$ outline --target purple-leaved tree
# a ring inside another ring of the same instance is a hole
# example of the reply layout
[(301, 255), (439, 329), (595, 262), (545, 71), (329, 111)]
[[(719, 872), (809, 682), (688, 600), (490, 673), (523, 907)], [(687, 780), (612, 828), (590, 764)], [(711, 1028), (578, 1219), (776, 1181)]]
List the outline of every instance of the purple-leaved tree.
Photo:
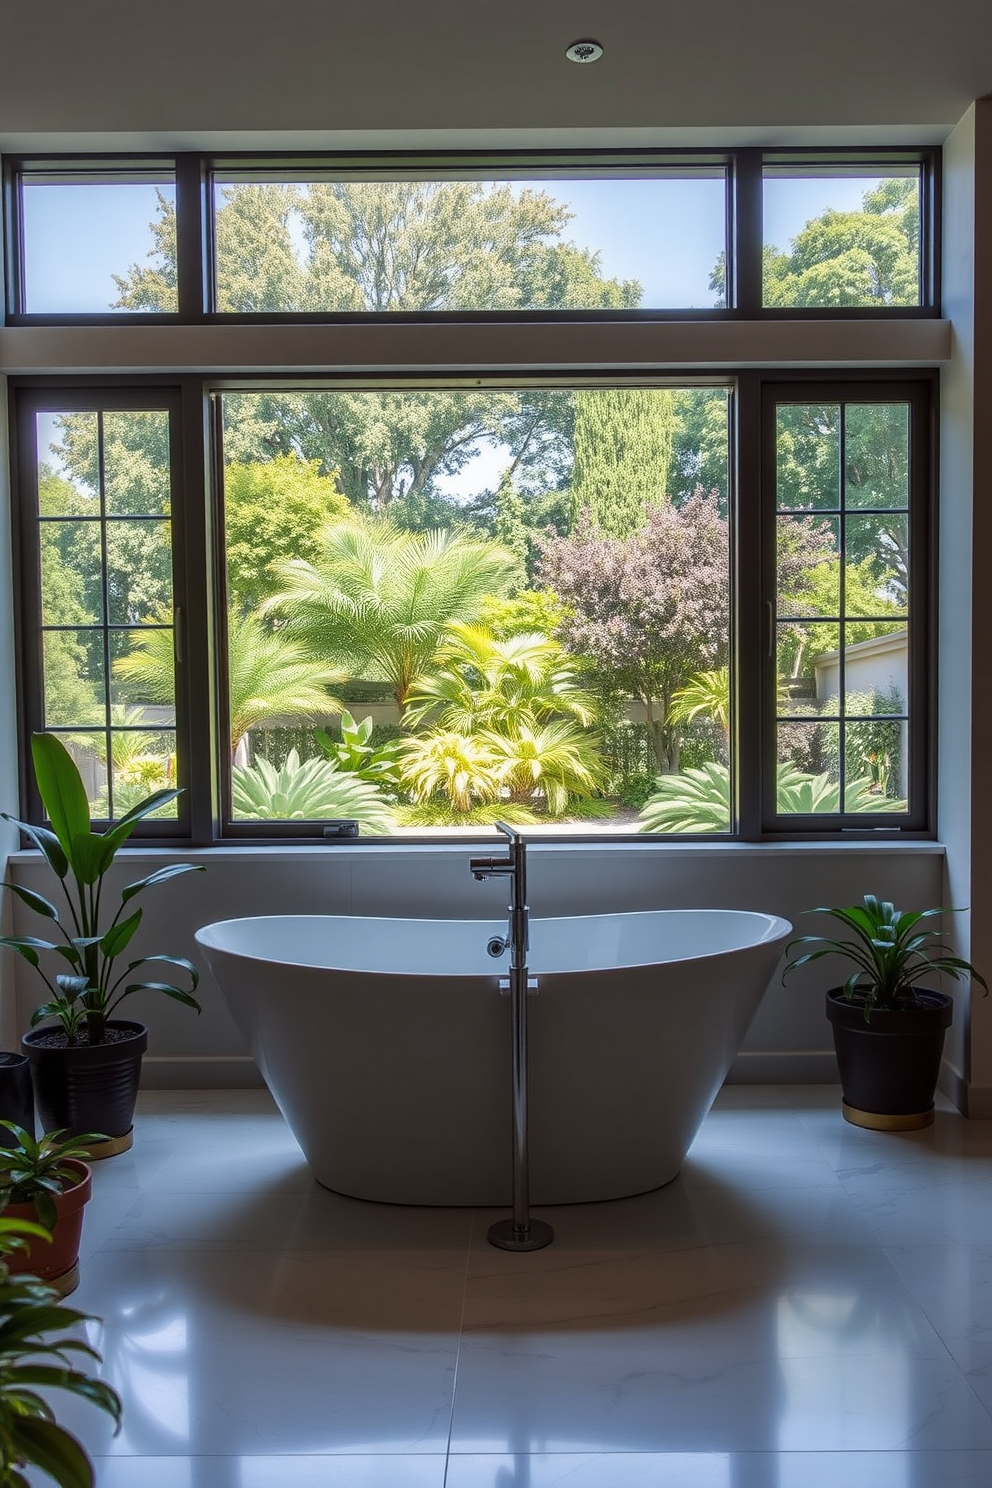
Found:
[(569, 651), (592, 660), (605, 693), (615, 699), (635, 697), (645, 706), (649, 740), (659, 772), (670, 773), (679, 769), (679, 732), (669, 717), (671, 698), (697, 672), (718, 667), (727, 661), (729, 621), (729, 537), (727, 520), (720, 514), (717, 492), (706, 494), (700, 489), (680, 506), (649, 506), (644, 527), (622, 540), (603, 536), (594, 529), (587, 513), (582, 514), (571, 537), (545, 536), (540, 543), (539, 584), (556, 592), (568, 611), (557, 633)]

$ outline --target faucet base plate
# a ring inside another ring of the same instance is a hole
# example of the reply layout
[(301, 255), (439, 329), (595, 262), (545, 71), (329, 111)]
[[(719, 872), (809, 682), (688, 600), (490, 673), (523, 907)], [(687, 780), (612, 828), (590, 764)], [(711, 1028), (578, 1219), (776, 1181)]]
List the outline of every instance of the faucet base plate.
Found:
[(533, 1251), (551, 1244), (554, 1238), (553, 1227), (539, 1219), (530, 1219), (526, 1227), (518, 1228), (511, 1219), (496, 1222), (490, 1226), (487, 1237), (490, 1244), (502, 1249), (512, 1251)]

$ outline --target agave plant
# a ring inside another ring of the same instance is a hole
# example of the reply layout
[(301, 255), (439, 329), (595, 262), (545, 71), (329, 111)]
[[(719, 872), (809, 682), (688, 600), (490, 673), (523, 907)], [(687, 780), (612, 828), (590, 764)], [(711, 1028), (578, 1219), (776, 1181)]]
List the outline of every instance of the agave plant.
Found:
[(253, 766), (235, 766), (232, 771), (233, 801), (235, 816), (243, 818), (314, 821), (343, 818), (356, 820), (367, 834), (387, 833), (393, 824), (390, 809), (375, 785), (338, 769), (326, 759), (314, 758), (301, 762), (295, 749), (290, 751), (283, 766), (279, 769), (260, 756)]
[[(640, 814), (642, 831), (685, 833), (725, 832), (730, 830), (730, 774), (727, 765), (709, 761), (702, 766), (659, 778), (655, 792), (645, 804)], [(840, 812), (840, 786), (827, 773), (815, 775), (799, 771), (786, 762), (778, 765), (777, 788), (778, 810), (785, 814), (825, 814)], [(846, 782), (844, 811), (861, 814), (905, 810), (905, 803), (889, 799), (876, 793), (869, 776)]]
[(821, 908), (808, 912), (827, 914), (850, 931), (854, 939), (840, 940), (814, 935), (799, 937), (786, 948), (789, 956), (798, 947), (814, 947), (791, 959), (785, 969), (785, 976), (799, 967), (827, 956), (838, 956), (855, 967), (843, 984), (844, 996), (864, 1006), (866, 1020), (873, 1009), (899, 1009), (917, 1005), (916, 984), (931, 974), (946, 974), (956, 979), (970, 975), (988, 992), (988, 984), (969, 961), (946, 953), (940, 928), (921, 928), (922, 922), (952, 911), (936, 908), (923, 911), (900, 912), (892, 903), (867, 894), (860, 906)]

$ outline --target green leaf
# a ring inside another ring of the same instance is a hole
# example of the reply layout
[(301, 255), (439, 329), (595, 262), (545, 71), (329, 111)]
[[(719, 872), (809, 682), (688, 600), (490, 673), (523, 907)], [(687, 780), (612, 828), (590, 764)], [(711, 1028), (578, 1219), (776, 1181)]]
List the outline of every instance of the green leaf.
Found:
[(195, 1009), (197, 1013), (201, 1011), (201, 1005), (191, 993), (170, 984), (155, 982), (138, 982), (127, 985), (118, 1001), (131, 994), (142, 991), (149, 991), (161, 993)]
[(143, 910), (138, 909), (133, 915), (113, 926), (107, 931), (100, 942), (101, 950), (106, 957), (112, 958), (119, 954), (131, 940), (141, 922)]
[(191, 990), (197, 987), (199, 980), (199, 972), (196, 966), (186, 958), (163, 953), (137, 959), (128, 966), (128, 972), (135, 970), (137, 967), (151, 963), (163, 963), (176, 966), (186, 971), (190, 976), (192, 985)]
[(163, 789), (153, 793), (130, 810), (101, 836), (102, 852), (101, 872), (105, 871), (113, 860), (118, 850), (124, 844), (139, 821), (160, 807), (173, 801), (182, 793), (182, 789)]
[(69, 866), (68, 861), (57, 838), (47, 829), (22, 822), (8, 813), (0, 811), (0, 817), (16, 826), (35, 843), (36, 847), (40, 850), (59, 879), (64, 880), (68, 872)]
[(35, 912), (58, 923), (59, 915), (55, 906), (42, 896), (20, 885), (10, 882), (5, 882), (0, 887), (7, 888), (16, 895), (31, 909)]
[(90, 833), (90, 817), (88, 800), (78, 769), (68, 752), (56, 736), (42, 733), (32, 736), (32, 753), (38, 789), (56, 837), (74, 870), (72, 845), (75, 839)]
[(33, 937), (0, 937), (0, 945), (14, 951), (37, 968), (40, 964), (38, 951), (56, 951), (60, 948), (52, 943)]
[(11, 1432), (18, 1454), (24, 1461), (37, 1466), (54, 1478), (61, 1488), (93, 1488), (94, 1480), (92, 1465), (79, 1443), (70, 1433), (55, 1423), (28, 1417), (20, 1420), (12, 1425)]
[(88, 1400), (119, 1421), (121, 1414), (121, 1404), (116, 1392), (104, 1382), (76, 1371), (49, 1365), (24, 1364), (18, 1367), (18, 1382), (48, 1388), (61, 1388)]
[(205, 864), (184, 864), (180, 863), (161, 868), (145, 878), (129, 885), (122, 891), (122, 900), (126, 902), (144, 889), (185, 873), (205, 871)]
[(88, 885), (97, 882), (104, 870), (104, 835), (87, 830), (75, 835), (72, 839), (70, 857), (75, 875), (80, 883)]

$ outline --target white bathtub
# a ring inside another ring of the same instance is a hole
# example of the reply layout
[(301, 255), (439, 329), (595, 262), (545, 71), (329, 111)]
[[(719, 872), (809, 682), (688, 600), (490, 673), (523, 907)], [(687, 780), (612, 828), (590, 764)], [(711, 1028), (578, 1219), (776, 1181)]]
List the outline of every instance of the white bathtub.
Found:
[[(201, 929), (196, 937), (277, 1103), (322, 1185), (365, 1200), (432, 1205), (507, 1205), (511, 1197), (510, 1002), (498, 986), (509, 958), (490, 959), (486, 941), (506, 930), (505, 921), (433, 921), (334, 916), (275, 916), (219, 922)], [(791, 926), (779, 917), (742, 911), (679, 910), (531, 920), (529, 968), (539, 987), (529, 1000), (531, 1199), (536, 1205), (611, 1199), (648, 1190), (672, 1181), (724, 1078), (774, 971)]]

